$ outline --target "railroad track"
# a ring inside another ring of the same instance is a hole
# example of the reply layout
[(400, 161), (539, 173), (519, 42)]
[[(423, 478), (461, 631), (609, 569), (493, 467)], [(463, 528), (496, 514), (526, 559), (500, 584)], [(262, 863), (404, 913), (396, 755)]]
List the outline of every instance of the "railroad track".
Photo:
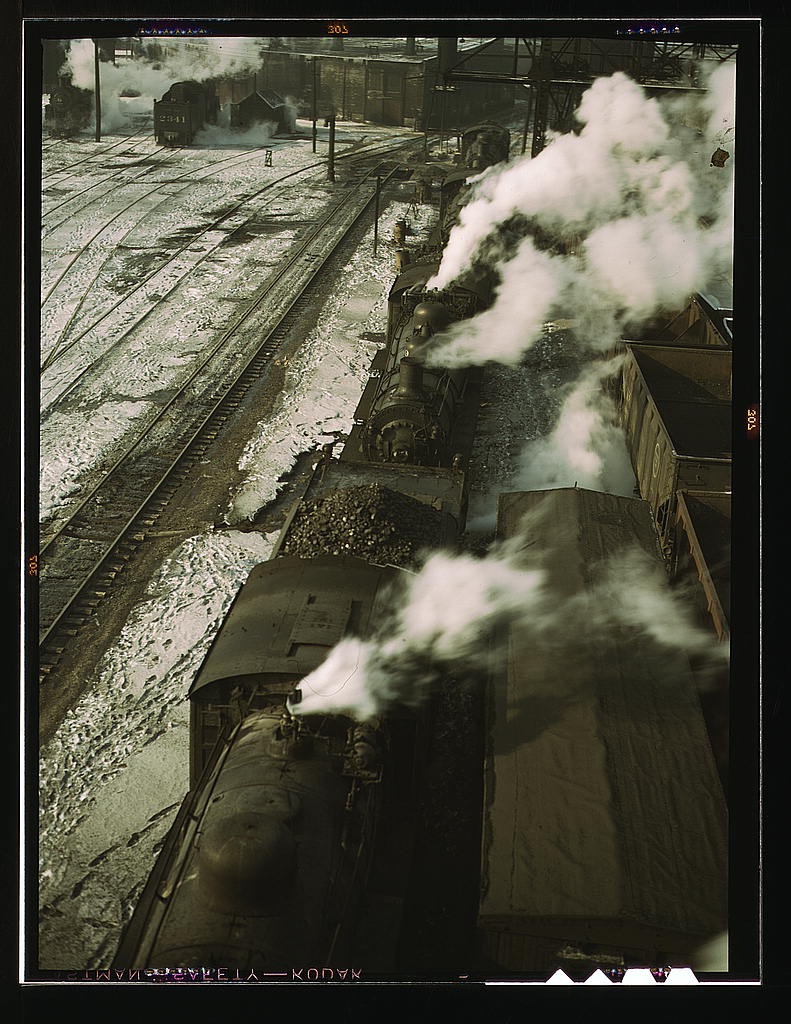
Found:
[[(116, 148), (136, 138), (147, 129), (147, 125), (142, 125), (132, 134), (106, 146), (98, 152), (94, 149), (86, 156), (42, 175), (42, 185), (55, 176), (73, 168), (92, 161), (97, 161)], [(42, 144), (42, 151), (46, 151), (63, 146), (63, 140), (59, 139), (48, 146)], [(117, 156), (122, 154), (113, 154)]]
[[(64, 327), (51, 347), (41, 366), (42, 373), (57, 361), (76, 344), (147, 283), (152, 277), (161, 272), (204, 234), (215, 229), (245, 205), (286, 181), (307, 174), (325, 166), (325, 161), (317, 161), (279, 177), (243, 199), (211, 223), (201, 228), (175, 253), (101, 313), (99, 317), (66, 344), (66, 339), (73, 326), (87, 296), (93, 294), (93, 287), (107, 264), (115, 255), (117, 247), (139, 226), (139, 222), (131, 226), (102, 262), (88, 287), (84, 288)], [(161, 181), (150, 192), (138, 197), (116, 214), (76, 252), (49, 289), (41, 304), (42, 310), (76, 262), (89, 250), (92, 244), (112, 223), (135, 205), (160, 189)], [(400, 141), (394, 145), (391, 139), (353, 148), (338, 155), (336, 162), (360, 157), (384, 149), (400, 148), (415, 141), (410, 135), (406, 142)], [(185, 185), (175, 193), (170, 193), (145, 212), (143, 219), (147, 219), (161, 206), (172, 203), (174, 194), (193, 187), (196, 173), (193, 169), (169, 181), (187, 178)], [(239, 154), (202, 166), (199, 170), (212, 174), (219, 166), (250, 159), (256, 155), (257, 149), (243, 154)], [(201, 259), (206, 259), (212, 252), (206, 252)]]
[[(96, 196), (92, 196), (83, 206), (71, 211), (55, 224), (45, 224), (45, 220), (58, 210), (81, 198), (94, 189), (102, 185), (115, 183), (115, 186), (132, 184), (145, 178), (152, 170), (167, 164), (169, 158), (176, 150), (166, 147), (160, 147), (145, 155), (145, 160), (151, 160), (159, 154), (163, 154), (163, 159), (157, 162), (148, 163), (142, 172), (129, 178), (122, 177), (134, 164), (129, 164), (116, 167), (112, 173), (75, 192), (53, 205), (42, 211), (42, 237), (49, 235), (87, 208), (99, 200), (107, 197), (114, 189), (113, 187)], [(123, 153), (116, 156), (127, 155)]]
[(91, 490), (56, 533), (42, 544), (39, 602), (39, 667), (43, 682), (57, 664), (68, 642), (88, 620), (195, 462), (202, 457), (254, 382), (265, 372), (309, 301), (307, 290), (375, 200), (370, 179), (381, 172), (384, 186), (398, 174), (398, 165), (388, 168), (374, 165), (292, 254), (275, 277), (268, 279), (230, 328), (225, 330), (210, 353), (133, 444), (106, 473), (102, 481)]

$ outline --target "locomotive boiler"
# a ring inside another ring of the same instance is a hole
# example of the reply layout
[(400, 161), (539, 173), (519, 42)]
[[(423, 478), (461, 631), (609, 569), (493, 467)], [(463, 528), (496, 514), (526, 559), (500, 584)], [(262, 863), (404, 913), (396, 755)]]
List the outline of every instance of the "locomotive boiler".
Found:
[(482, 278), (469, 275), (449, 289), (442, 291), (427, 289), (426, 282), (437, 272), (437, 262), (423, 261), (412, 265), (396, 279), (389, 295), (388, 324), (389, 344), (372, 363), (370, 384), (365, 390), (356, 416), (357, 426), (350, 436), (348, 446), (352, 453), (369, 461), (443, 467), (464, 465), (464, 452), (471, 444), (469, 413), (458, 415), (470, 389), (479, 385), (480, 371), (427, 367), (426, 360), (434, 337), (452, 325), (485, 309), (491, 299), (490, 283)]
[(137, 968), (195, 964), (276, 971), (302, 964), (345, 965), (351, 955), (358, 914), (368, 892), (377, 841), (404, 842), (382, 829), (385, 809), (390, 823), (399, 823), (399, 809), (414, 800), (415, 767), (422, 745), (422, 720), (408, 712), (358, 722), (339, 713), (292, 717), (287, 704), (299, 702), (298, 683), (324, 660), (329, 650), (348, 633), (365, 636), (379, 619), (383, 596), (399, 570), (370, 565), (360, 558), (325, 556), (309, 559), (281, 556), (254, 568), (233, 604), (191, 688), (191, 787), (114, 957), (116, 967)]
[(79, 88), (68, 82), (63, 82), (52, 89), (49, 103), (44, 109), (45, 123), (53, 136), (69, 137), (77, 134), (90, 124), (93, 105), (93, 92)]

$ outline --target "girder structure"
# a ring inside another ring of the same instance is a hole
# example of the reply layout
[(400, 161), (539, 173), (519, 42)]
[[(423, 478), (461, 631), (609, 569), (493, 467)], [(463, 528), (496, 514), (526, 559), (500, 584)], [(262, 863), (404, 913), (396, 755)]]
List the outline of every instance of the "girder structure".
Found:
[[(516, 38), (512, 55), (501, 48), (505, 39), (501, 37), (488, 40), (476, 49), (465, 52), (454, 64), (439, 70), (445, 86), (457, 82), (509, 82), (529, 89), (528, 107), (523, 148), (524, 152), (529, 121), (533, 124), (532, 156), (536, 156), (544, 147), (548, 125), (564, 131), (571, 127), (573, 114), (582, 93), (595, 78), (622, 71), (649, 90), (703, 91), (700, 81), (700, 62), (705, 60), (721, 62), (735, 58), (737, 46), (650, 38), (635, 38), (612, 40), (576, 37), (562, 38)], [(468, 62), (489, 48), (502, 51), (503, 71), (471, 70)]]

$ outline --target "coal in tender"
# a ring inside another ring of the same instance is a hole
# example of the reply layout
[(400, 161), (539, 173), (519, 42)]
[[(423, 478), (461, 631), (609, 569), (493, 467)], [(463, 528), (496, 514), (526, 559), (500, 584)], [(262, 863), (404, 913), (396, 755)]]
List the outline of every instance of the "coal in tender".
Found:
[(286, 554), (305, 558), (325, 554), (357, 556), (378, 564), (413, 565), (418, 551), (442, 543), (445, 514), (417, 499), (377, 484), (332, 491), (317, 499), (304, 503), (295, 517), (282, 550)]

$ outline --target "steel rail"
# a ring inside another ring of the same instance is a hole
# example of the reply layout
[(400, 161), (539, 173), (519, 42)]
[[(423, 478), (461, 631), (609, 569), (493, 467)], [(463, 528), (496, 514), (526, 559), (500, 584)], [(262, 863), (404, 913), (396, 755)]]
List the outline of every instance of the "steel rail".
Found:
[[(278, 312), (241, 370), (234, 371), (232, 381), (219, 384), (209, 376), (198, 382), (195, 391), (203, 385), (203, 410), (198, 410), (201, 395), (193, 395), (188, 404), (185, 397), (199, 373), (197, 369), (142, 435), (106, 473), (104, 479), (92, 489), (59, 532), (42, 547), (42, 554), (60, 543), (62, 551), (54, 560), (56, 574), (50, 578), (45, 560), (40, 584), (61, 604), (58, 611), (46, 615), (39, 636), (40, 655), (49, 661), (41, 666), (44, 676), (57, 661), (63, 648), (55, 643), (84, 623), (106, 591), (90, 588), (108, 586), (130, 555), (123, 549), (137, 546), (132, 535), (138, 522), (159, 503), (161, 507), (152, 511), (154, 520), (170, 498), (158, 497), (164, 486), (173, 478), (191, 452), (202, 446), (206, 449), (241, 398), (234, 395), (235, 388), (244, 393), (259, 376), (281, 344), (284, 322), (304, 297), (304, 293), (373, 202), (374, 192), (364, 198), (345, 223), (338, 224), (337, 215), (377, 172), (374, 167), (319, 225), (277, 277), (282, 282), (289, 270), (293, 271), (309, 246), (328, 228), (333, 233), (324, 255), (298, 268), (299, 288), (294, 287), (282, 310)], [(139, 479), (131, 470), (136, 458), (138, 467), (148, 459), (147, 476), (142, 495), (138, 486), (128, 509), (111, 508), (111, 517), (122, 522), (111, 523), (106, 512), (96, 507), (105, 504), (99, 491), (125, 486), (118, 482), (118, 469), (124, 465), (126, 481)], [(164, 416), (181, 399), (177, 412), (185, 407), (197, 410), (193, 422), (182, 426), (184, 434), (173, 451), (163, 454), (156, 445), (167, 445), (172, 437), (156, 438), (155, 427), (162, 425), (172, 431)], [(222, 333), (221, 342), (200, 367), (207, 366), (228, 341), (271, 294), (275, 282), (267, 282), (235, 324)], [(87, 564), (79, 570), (79, 579), (74, 579), (74, 563), (87, 556)], [(148, 453), (140, 447), (145, 439), (154, 445)], [(217, 416), (222, 419), (212, 434), (211, 423)], [(396, 166), (382, 180), (389, 181), (398, 171)], [(66, 529), (83, 536), (68, 537)], [(223, 415), (224, 404), (228, 403), (229, 411)], [(77, 518), (83, 513), (82, 528)]]
[[(257, 191), (246, 197), (215, 221), (200, 230), (158, 267), (136, 284), (115, 302), (99, 317), (66, 345), (61, 345), (79, 310), (105, 266), (115, 256), (115, 251), (111, 252), (102, 263), (89, 286), (87, 287), (65, 326), (41, 366), (41, 374), (56, 362), (86, 335), (111, 314), (130, 297), (164, 269), (204, 234), (215, 229), (225, 220), (232, 216), (247, 203), (290, 178), (306, 173), (324, 165), (324, 161), (318, 161), (303, 168), (296, 169), (265, 185)], [(386, 148), (399, 149), (408, 144), (403, 142), (391, 145), (389, 140), (385, 143), (379, 140), (374, 145), (342, 153), (337, 160), (359, 157), (385, 145)], [(188, 270), (174, 287), (183, 282), (201, 261), (209, 257), (220, 245), (202, 255), (201, 260)], [(158, 207), (171, 201), (173, 195), (169, 195), (145, 213), (145, 217), (149, 217)], [(79, 378), (75, 378), (68, 390), (57, 397), (56, 403), (62, 400), (65, 394), (71, 393)], [(129, 228), (129, 229), (118, 244), (123, 244), (124, 239), (140, 226), (141, 221)], [(151, 311), (150, 309), (130, 330), (134, 329)], [(190, 182), (178, 191), (182, 191), (190, 186)], [(90, 364), (82, 373), (92, 369)], [(118, 340), (126, 336), (130, 332), (126, 332)], [(172, 293), (172, 287), (167, 294)], [(244, 157), (250, 157), (249, 153)]]

